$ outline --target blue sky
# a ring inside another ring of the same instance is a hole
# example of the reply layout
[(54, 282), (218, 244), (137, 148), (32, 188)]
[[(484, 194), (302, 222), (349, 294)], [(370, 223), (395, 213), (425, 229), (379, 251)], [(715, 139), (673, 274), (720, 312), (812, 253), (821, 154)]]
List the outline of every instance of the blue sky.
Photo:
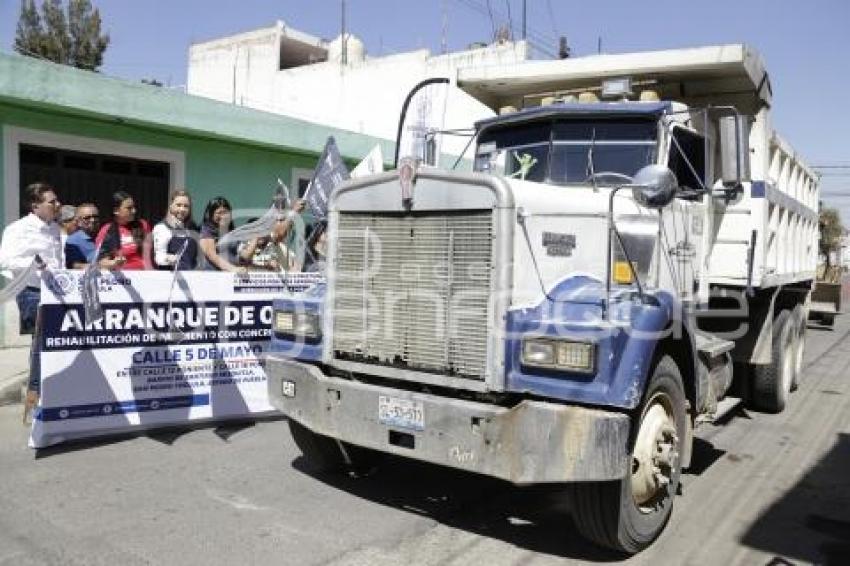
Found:
[[(596, 53), (600, 37), (603, 52), (622, 52), (726, 43), (745, 42), (760, 51), (770, 72), (774, 95), (774, 123), (779, 132), (812, 165), (850, 165), (850, 113), (845, 108), (850, 86), (850, 0), (704, 0), (596, 0), (592, 2), (569, 0), (527, 0), (529, 33), (536, 44), (555, 53), (557, 35), (566, 35), (574, 56)], [(185, 84), (188, 47), (191, 43), (273, 24), (278, 18), (297, 29), (325, 38), (334, 38), (340, 30), (340, 0), (94, 0), (113, 39), (105, 58), (103, 73), (129, 79), (154, 78), (171, 85)], [(424, 47), (439, 53), (443, 26), (449, 51), (492, 38), (493, 27), (485, 0), (347, 0), (348, 28), (365, 42), (369, 54), (400, 52)], [(840, 174), (825, 174), (822, 183), (826, 201), (841, 208), (846, 224), (850, 225), (850, 168)], [(0, 0), (0, 49), (11, 50), (21, 0)], [(509, 8), (517, 35), (520, 29), (522, 0), (489, 0), (496, 25), (507, 24)]]

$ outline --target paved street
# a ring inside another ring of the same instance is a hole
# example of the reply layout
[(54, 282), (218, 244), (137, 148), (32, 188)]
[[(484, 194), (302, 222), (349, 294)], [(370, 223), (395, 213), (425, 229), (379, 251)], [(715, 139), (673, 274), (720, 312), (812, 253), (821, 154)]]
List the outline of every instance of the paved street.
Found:
[[(585, 543), (574, 534), (555, 489), (521, 489), (489, 479), (399, 460), (390, 461), (376, 474), (366, 479), (316, 475), (304, 465), (283, 421), (159, 433), (149, 436), (66, 446), (36, 453), (26, 447), (27, 430), (20, 425), (20, 404), (0, 408), (0, 564), (20, 566), (32, 564), (427, 564), (533, 564), (617, 562), (619, 558)], [(835, 330), (809, 328), (806, 378), (783, 415), (737, 412), (726, 425), (701, 427), (694, 466), (687, 476), (670, 525), (660, 540), (645, 553), (628, 561), (637, 564), (850, 564), (850, 322), (850, 315), (838, 319)]]

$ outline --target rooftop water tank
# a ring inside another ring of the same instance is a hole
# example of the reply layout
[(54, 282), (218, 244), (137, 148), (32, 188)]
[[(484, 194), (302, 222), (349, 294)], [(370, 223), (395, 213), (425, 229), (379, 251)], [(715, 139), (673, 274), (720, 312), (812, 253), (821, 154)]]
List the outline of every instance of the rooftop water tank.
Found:
[[(356, 63), (363, 62), (366, 57), (366, 51), (364, 43), (358, 38), (347, 32), (346, 35), (347, 63)], [(343, 45), (342, 34), (330, 42), (328, 46), (328, 60), (332, 62), (342, 62)]]

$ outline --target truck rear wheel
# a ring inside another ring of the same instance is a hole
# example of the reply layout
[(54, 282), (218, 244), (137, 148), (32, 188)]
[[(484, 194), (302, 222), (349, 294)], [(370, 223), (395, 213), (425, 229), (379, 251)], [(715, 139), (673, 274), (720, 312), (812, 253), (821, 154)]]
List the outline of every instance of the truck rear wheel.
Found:
[(570, 486), (569, 496), (576, 527), (585, 537), (600, 545), (631, 554), (638, 552), (654, 541), (664, 528), (672, 511), (673, 499), (678, 490), (681, 472), (680, 457), (687, 432), (686, 400), (679, 369), (671, 357), (665, 356), (657, 364), (648, 385), (644, 400), (638, 413), (637, 430), (634, 434), (631, 457), (631, 474), (621, 480), (605, 482), (577, 483)]
[(774, 413), (781, 412), (785, 408), (791, 390), (794, 377), (796, 336), (797, 332), (791, 312), (783, 309), (773, 320), (772, 353), (771, 363), (766, 365), (758, 365), (754, 367), (751, 402), (753, 407), (762, 411)]
[(375, 451), (331, 438), (314, 432), (297, 422), (289, 419), (289, 428), (294, 441), (311, 467), (317, 472), (349, 472), (359, 476), (367, 475), (375, 470), (383, 454)]

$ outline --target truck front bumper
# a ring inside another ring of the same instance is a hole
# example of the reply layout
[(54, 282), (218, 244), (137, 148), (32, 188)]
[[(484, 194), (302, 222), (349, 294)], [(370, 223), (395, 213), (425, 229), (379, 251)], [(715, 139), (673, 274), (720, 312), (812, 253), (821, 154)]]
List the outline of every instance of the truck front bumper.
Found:
[[(314, 432), (364, 447), (499, 478), (518, 484), (611, 480), (623, 478), (629, 471), (628, 443), (630, 418), (621, 413), (539, 401), (525, 400), (510, 408), (485, 403), (414, 392), (358, 382), (326, 375), (318, 367), (271, 355), (267, 361), (267, 369), (270, 401), (277, 409)], [(419, 430), (389, 426), (379, 420), (379, 400), (381, 396), (416, 402), (422, 410), (424, 424)]]

